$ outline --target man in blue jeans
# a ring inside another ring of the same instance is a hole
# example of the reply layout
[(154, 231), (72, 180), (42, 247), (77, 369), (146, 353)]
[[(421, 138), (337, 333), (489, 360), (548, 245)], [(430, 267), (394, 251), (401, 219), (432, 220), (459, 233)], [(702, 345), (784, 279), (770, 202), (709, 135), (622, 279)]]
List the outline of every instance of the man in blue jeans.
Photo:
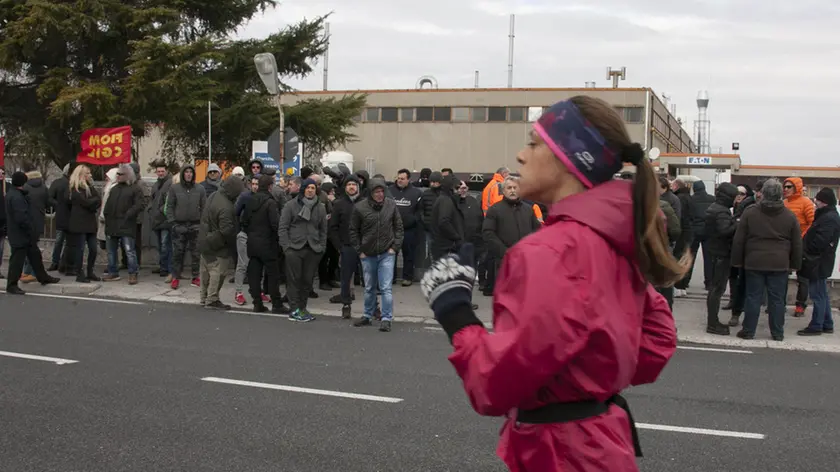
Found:
[(392, 286), (394, 266), (397, 252), (402, 246), (404, 235), (403, 223), (394, 200), (386, 197), (386, 185), (383, 179), (371, 179), (368, 196), (355, 205), (350, 224), (350, 237), (352, 246), (359, 255), (362, 265), (365, 284), (364, 305), (364, 316), (353, 325), (357, 327), (371, 326), (377, 299), (377, 285), (382, 296), (380, 331), (390, 332), (393, 318), (393, 305)]
[(796, 333), (801, 336), (815, 336), (834, 333), (834, 321), (832, 317), (830, 301), (827, 286), (827, 279), (832, 275), (835, 262), (835, 258), (838, 242), (840, 238), (840, 215), (837, 211), (837, 198), (835, 192), (830, 188), (822, 188), (815, 197), (816, 210), (813, 223), (805, 234), (803, 241), (803, 250), (805, 254), (800, 274), (809, 280), (809, 296), (813, 303), (812, 319), (807, 328)]
[(171, 232), (171, 227), (164, 213), (166, 199), (172, 184), (172, 176), (169, 172), (164, 162), (157, 162), (155, 165), (155, 172), (157, 176), (157, 180), (155, 184), (152, 188), (151, 197), (147, 210), (149, 214), (149, 220), (157, 240), (159, 255), (159, 263), (157, 268), (153, 269), (152, 273), (157, 273), (161, 277), (169, 277), (171, 272), (172, 246)]

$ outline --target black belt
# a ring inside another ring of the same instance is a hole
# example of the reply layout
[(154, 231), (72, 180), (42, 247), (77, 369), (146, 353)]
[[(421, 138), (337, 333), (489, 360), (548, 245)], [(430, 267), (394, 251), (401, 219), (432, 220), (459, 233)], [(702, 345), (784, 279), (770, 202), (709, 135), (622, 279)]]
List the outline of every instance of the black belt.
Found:
[(615, 395), (604, 402), (588, 401), (549, 404), (532, 410), (518, 410), (516, 421), (521, 423), (534, 424), (567, 423), (601, 415), (607, 412), (611, 404), (615, 404), (627, 413), (630, 424), (632, 439), (636, 457), (642, 457), (642, 453), (636, 425), (626, 400), (620, 395)]

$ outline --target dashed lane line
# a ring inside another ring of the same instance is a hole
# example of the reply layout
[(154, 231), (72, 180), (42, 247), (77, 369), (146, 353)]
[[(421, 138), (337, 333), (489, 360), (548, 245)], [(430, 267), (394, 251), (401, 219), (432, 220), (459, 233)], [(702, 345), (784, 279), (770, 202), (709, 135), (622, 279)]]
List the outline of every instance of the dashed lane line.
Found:
[(273, 384), (231, 379), (212, 377), (203, 377), (202, 381), (241, 386), (252, 387), (292, 392), (346, 398), (360, 400), (381, 402), (386, 403), (399, 403), (404, 400), (400, 398), (337, 391), (307, 388), (294, 386)]
[(0, 351), (0, 356), (10, 357), (24, 359), (41, 361), (50, 362), (54, 363), (58, 365), (64, 365), (77, 363), (80, 361), (74, 360), (44, 356), (20, 353), (11, 352), (5, 351)]

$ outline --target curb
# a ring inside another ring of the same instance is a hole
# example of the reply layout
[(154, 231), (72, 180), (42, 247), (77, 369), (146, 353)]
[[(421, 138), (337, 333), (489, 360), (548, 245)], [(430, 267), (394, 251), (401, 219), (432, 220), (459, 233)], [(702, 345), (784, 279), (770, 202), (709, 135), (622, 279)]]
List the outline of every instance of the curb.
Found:
[(840, 353), (840, 346), (825, 345), (819, 344), (791, 344), (784, 341), (780, 342), (769, 340), (744, 340), (737, 338), (715, 337), (700, 335), (678, 335), (678, 341), (688, 343), (743, 348), (754, 348), (809, 352), (836, 353)]

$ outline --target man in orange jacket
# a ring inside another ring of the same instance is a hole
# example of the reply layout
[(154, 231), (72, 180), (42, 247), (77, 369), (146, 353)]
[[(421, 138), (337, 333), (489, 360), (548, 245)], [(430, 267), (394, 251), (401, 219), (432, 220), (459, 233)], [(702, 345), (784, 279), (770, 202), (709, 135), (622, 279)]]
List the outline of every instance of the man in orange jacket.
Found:
[[(814, 220), (815, 206), (811, 200), (803, 195), (803, 182), (801, 178), (796, 177), (792, 177), (785, 180), (783, 186), (784, 204), (797, 218), (799, 222), (802, 236), (804, 237)], [(797, 286), (796, 305), (794, 315), (796, 317), (803, 317), (807, 303), (809, 288), (808, 279), (797, 274), (798, 288)]]
[(506, 167), (500, 167), (495, 173), (491, 180), (485, 187), (482, 193), (482, 209), (485, 214), (490, 207), (503, 199), (503, 185), (504, 181), (510, 174), (510, 170)]

